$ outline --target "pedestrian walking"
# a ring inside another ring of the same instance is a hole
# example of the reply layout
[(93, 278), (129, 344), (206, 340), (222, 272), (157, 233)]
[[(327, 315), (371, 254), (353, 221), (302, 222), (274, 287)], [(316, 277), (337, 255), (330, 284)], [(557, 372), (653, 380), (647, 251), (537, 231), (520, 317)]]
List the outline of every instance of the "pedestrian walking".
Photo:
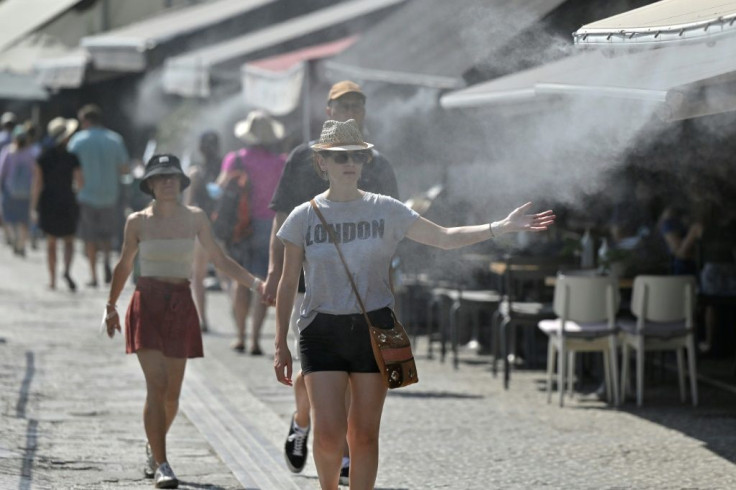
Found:
[(199, 241), (214, 264), (233, 279), (260, 293), (264, 283), (224, 254), (213, 238), (209, 220), (201, 209), (180, 204), (181, 192), (191, 181), (183, 172), (178, 157), (168, 154), (152, 156), (147, 165), (139, 187), (154, 198), (149, 207), (128, 216), (120, 258), (114, 268), (106, 310), (107, 333), (112, 338), (121, 328), (116, 302), (132, 270), (135, 257), (139, 252), (140, 274), (127, 311), (125, 326), (126, 352), (136, 354), (144, 374), (147, 392), (143, 415), (147, 438), (145, 476), (154, 478), (156, 488), (177, 488), (178, 481), (167, 459), (166, 435), (177, 413), (179, 397), (187, 359), (203, 356), (202, 337), (189, 283), (192, 268), (195, 239)]
[(79, 208), (76, 198), (76, 191), (83, 186), (81, 168), (78, 158), (66, 149), (67, 142), (78, 127), (78, 120), (58, 117), (48, 122), (47, 133), (55, 145), (44, 150), (38, 158), (34, 169), (31, 202), (31, 219), (46, 235), (46, 254), (49, 273), (49, 289), (56, 289), (57, 253), (57, 238), (63, 241), (63, 277), (71, 291), (76, 291), (76, 284), (70, 273), (74, 250), (74, 241), (79, 215)]
[[(283, 265), (283, 243), (275, 236), (288, 215), (295, 207), (327, 189), (329, 184), (315, 173), (312, 165), (313, 153), (310, 141), (296, 147), (290, 154), (270, 206), (276, 212), (272, 229), (269, 271), (266, 282), (265, 300), (270, 304), (274, 303)], [(307, 446), (310, 424), (310, 404), (303, 378), (300, 371), (294, 378), (295, 411), (290, 421), (288, 433), (284, 446), (286, 463), (290, 470), (297, 473), (302, 471), (307, 459)], [(352, 81), (346, 80), (335, 83), (329, 91), (325, 110), (328, 119), (343, 122), (353, 118), (362, 130), (366, 111), (366, 96), (359, 85)], [(398, 199), (398, 188), (394, 172), (388, 160), (374, 148), (372, 152), (372, 164), (363, 169), (358, 185), (360, 189)], [(297, 333), (296, 322), (305, 290), (303, 274), (301, 275), (290, 328)], [(349, 473), (349, 456), (346, 442), (341, 471), (341, 483), (346, 485)], [(295, 341), (298, 347), (298, 333)], [(350, 403), (348, 394), (346, 403)]]
[[(312, 409), (314, 458), (321, 487), (326, 490), (337, 490), (344, 440), (347, 435), (351, 461), (349, 480), (351, 490), (373, 489), (377, 475), (379, 427), (387, 389), (374, 358), (367, 326), (345, 270), (327, 230), (316, 213), (317, 207), (336, 234), (342, 253), (371, 320), (379, 328), (392, 328), (394, 299), (390, 286), (388, 266), (400, 240), (405, 237), (420, 243), (444, 249), (461, 248), (514, 231), (542, 231), (555, 221), (552, 211), (526, 215), (532, 203), (524, 204), (499, 221), (482, 225), (445, 228), (423, 218), (400, 201), (359, 189), (358, 184), (363, 168), (370, 164), (373, 145), (364, 141), (356, 120), (325, 122), (319, 142), (311, 146), (315, 152), (314, 167), (317, 174), (329, 182), (329, 190), (294, 208), (276, 235), (284, 242), (284, 264), (276, 301), (276, 334), (274, 364), (277, 381), (292, 385), (292, 358), (286, 339), (300, 272), (303, 266), (307, 284), (298, 324), (300, 332), (300, 360)], [(348, 410), (343, 400), (348, 385), (351, 389), (352, 400)]]
[[(33, 121), (29, 120), (24, 123), (28, 136), (29, 144), (33, 149), (34, 159), (37, 161), (43, 150), (42, 144), (40, 140), (39, 128)], [(38, 249), (38, 241), (41, 236), (41, 231), (38, 226), (37, 222), (31, 219), (29, 225), (28, 237), (32, 251)], [(31, 213), (31, 218), (33, 218), (33, 213)]]
[[(199, 142), (199, 152), (202, 159), (193, 165), (189, 174), (191, 185), (188, 190), (186, 200), (189, 205), (199, 207), (209, 217), (213, 215), (221, 190), (215, 182), (220, 174), (222, 159), (219, 134), (215, 131), (207, 130), (200, 135)], [(204, 283), (210, 261), (203, 247), (197, 242), (195, 246), (192, 281), (192, 290), (202, 332), (207, 332), (209, 329), (206, 312), (206, 289)]]
[(15, 128), (16, 124), (16, 115), (12, 112), (9, 111), (4, 113), (0, 117), (0, 150), (12, 142), (12, 133)]
[(5, 146), (0, 152), (0, 185), (3, 197), (2, 202), (3, 218), (7, 225), (6, 234), (8, 231), (15, 256), (26, 257), (26, 242), (28, 237), (30, 218), (31, 188), (36, 154), (35, 149), (31, 146), (26, 125), (17, 125), (13, 131), (13, 140), (11, 144)]
[[(214, 223), (215, 231), (222, 230), (223, 234), (219, 237), (225, 242), (228, 253), (242, 266), (263, 277), (267, 275), (269, 264), (269, 246), (274, 214), (269, 205), (284, 167), (286, 156), (280, 152), (280, 144), (284, 136), (284, 126), (264, 111), (254, 110), (249, 113), (247, 118), (237, 123), (234, 128), (235, 136), (245, 144), (244, 148), (227, 154), (223, 160), (221, 174), (218, 180), (224, 191), (220, 209)], [(260, 297), (252, 299), (251, 292), (238, 283), (232, 296), (236, 330), (236, 338), (232, 347), (240, 353), (246, 350), (246, 321), (251, 315), (251, 340), (249, 354), (261, 356), (260, 333), (268, 306)], [(230, 204), (226, 198), (235, 191), (247, 202), (240, 201), (236, 204)], [(238, 213), (229, 213), (236, 207)], [(224, 221), (225, 226), (220, 226), (220, 221)], [(237, 229), (243, 230), (238, 234)]]
[(71, 138), (68, 144), (68, 150), (76, 155), (80, 161), (84, 183), (77, 196), (80, 207), (80, 216), (78, 234), (85, 244), (85, 250), (90, 270), (90, 280), (86, 286), (98, 287), (97, 260), (98, 250), (103, 254), (104, 279), (106, 284), (111, 280), (110, 258), (113, 239), (116, 233), (116, 224), (118, 220), (119, 177), (128, 171), (129, 157), (122, 137), (117, 133), (102, 126), (102, 110), (96, 105), (90, 104), (81, 108), (78, 115), (82, 129)]

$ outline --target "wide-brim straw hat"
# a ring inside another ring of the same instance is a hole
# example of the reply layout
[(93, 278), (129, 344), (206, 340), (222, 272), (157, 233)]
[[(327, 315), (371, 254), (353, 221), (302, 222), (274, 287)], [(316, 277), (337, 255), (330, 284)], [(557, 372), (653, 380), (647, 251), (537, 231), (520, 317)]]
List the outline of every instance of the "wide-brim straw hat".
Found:
[(357, 123), (354, 119), (350, 119), (344, 122), (333, 120), (329, 120), (324, 122), (319, 141), (310, 147), (316, 151), (355, 151), (371, 149), (374, 145), (364, 141), (361, 131)]
[(144, 174), (139, 184), (140, 191), (152, 196), (154, 195), (147, 182), (148, 178), (158, 175), (178, 175), (181, 181), (181, 185), (180, 190), (183, 190), (190, 185), (191, 180), (183, 171), (179, 160), (176, 156), (169, 154), (159, 154), (151, 157), (146, 165)]
[(254, 110), (249, 113), (246, 119), (238, 122), (234, 128), (234, 133), (237, 138), (249, 145), (268, 145), (276, 143), (283, 139), (285, 132), (283, 124), (276, 120), (263, 110)]
[(79, 125), (78, 121), (72, 118), (68, 119), (61, 117), (57, 117), (48, 122), (47, 129), (48, 136), (54, 140), (55, 144), (59, 144), (74, 133), (78, 129)]
[(3, 113), (1, 117), (0, 118), (0, 124), (4, 126), (4, 125), (8, 124), (15, 123), (17, 119), (15, 114), (12, 112), (8, 111), (8, 112)]

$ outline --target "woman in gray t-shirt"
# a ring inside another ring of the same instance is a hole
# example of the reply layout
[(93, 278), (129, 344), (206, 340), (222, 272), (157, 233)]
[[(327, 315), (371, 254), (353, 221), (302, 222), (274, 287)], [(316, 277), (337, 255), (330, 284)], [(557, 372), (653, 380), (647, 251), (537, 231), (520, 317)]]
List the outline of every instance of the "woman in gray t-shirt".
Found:
[[(278, 382), (292, 385), (292, 359), (286, 340), (292, 308), (301, 270), (305, 271), (306, 293), (297, 324), (300, 332), (300, 357), (310, 401), (313, 407), (314, 455), (321, 488), (337, 490), (344, 442), (347, 433), (351, 460), (350, 489), (373, 489), (376, 478), (378, 463), (378, 438), (381, 415), (387, 391), (373, 356), (368, 329), (342, 263), (327, 231), (309, 203), (304, 203), (292, 211), (276, 235), (284, 242), (284, 264), (276, 301), (277, 320), (274, 363)], [(390, 197), (361, 191), (357, 186), (363, 166), (370, 162), (372, 144), (365, 142), (355, 120), (343, 122), (325, 121), (319, 142), (313, 146), (315, 171), (329, 183), (329, 190), (315, 197), (315, 202), (335, 235), (372, 322), (379, 326), (391, 327), (394, 300), (389, 283), (389, 266), (398, 244), (404, 237), (434, 247), (450, 249), (471, 245), (508, 232), (545, 230), (556, 219), (551, 210), (535, 214), (525, 214), (532, 204), (525, 203), (502, 220), (482, 225), (445, 228), (423, 218), (402, 203)], [(345, 393), (349, 385), (353, 394), (349, 412), (345, 405)]]

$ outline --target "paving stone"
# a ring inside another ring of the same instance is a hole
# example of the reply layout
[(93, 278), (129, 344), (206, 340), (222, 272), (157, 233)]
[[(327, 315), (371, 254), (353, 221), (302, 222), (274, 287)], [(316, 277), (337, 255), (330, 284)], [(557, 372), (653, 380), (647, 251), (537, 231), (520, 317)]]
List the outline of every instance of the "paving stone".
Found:
[[(488, 359), (462, 350), (460, 369), (426, 358), (425, 337), (415, 347), (421, 383), (389, 393), (382, 422), (380, 464), (376, 488), (385, 490), (412, 489), (681, 489), (736, 489), (736, 395), (701, 383), (701, 407), (680, 404), (676, 379), (673, 375), (657, 376), (647, 388), (645, 406), (638, 409), (631, 400), (615, 410), (589, 395), (567, 398), (565, 407), (547, 403), (543, 371), (515, 370), (508, 392), (491, 374)], [(146, 388), (135, 356), (125, 356), (122, 337), (111, 340), (97, 334), (107, 289), (82, 289), (77, 293), (45, 290), (46, 276), (43, 253), (31, 251), (25, 260), (15, 259), (7, 248), (0, 249), (0, 403), (0, 489), (151, 489), (152, 483), (142, 477), (145, 439), (141, 417)], [(209, 292), (209, 316), (213, 331), (205, 336), (205, 358), (188, 363), (180, 413), (169, 434), (170, 460), (185, 489), (319, 488), (312, 458), (301, 475), (292, 475), (283, 463), (282, 447), (294, 407), (292, 389), (276, 383), (272, 365), (273, 310), (264, 326), (262, 346), (267, 354), (259, 357), (238, 354), (228, 348), (234, 332), (226, 293)], [(74, 276), (83, 284), (87, 265), (79, 254), (75, 261)], [(119, 303), (125, 306), (133, 288), (128, 284)]]

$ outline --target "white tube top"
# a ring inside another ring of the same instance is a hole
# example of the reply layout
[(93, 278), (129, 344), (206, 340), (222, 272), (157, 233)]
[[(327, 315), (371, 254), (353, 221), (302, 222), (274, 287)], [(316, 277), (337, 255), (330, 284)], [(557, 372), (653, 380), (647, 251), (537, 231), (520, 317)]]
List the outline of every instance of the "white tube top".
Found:
[(194, 237), (189, 238), (171, 239), (149, 239), (139, 242), (139, 253), (140, 273), (141, 277), (181, 278), (186, 279), (190, 278), (194, 251)]

